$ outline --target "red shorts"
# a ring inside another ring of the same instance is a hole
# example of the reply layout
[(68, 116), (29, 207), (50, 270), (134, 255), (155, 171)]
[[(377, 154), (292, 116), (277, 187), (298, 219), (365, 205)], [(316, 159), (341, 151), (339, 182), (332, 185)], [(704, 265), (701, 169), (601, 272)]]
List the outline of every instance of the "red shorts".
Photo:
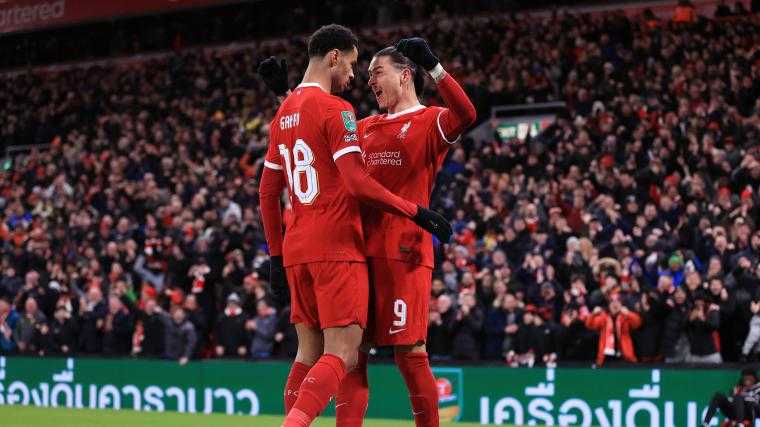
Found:
[(368, 276), (366, 262), (327, 261), (292, 265), (285, 268), (291, 296), (291, 320), (293, 324), (303, 323), (313, 328), (322, 329), (358, 324), (363, 328), (366, 328), (368, 305)]
[(378, 346), (399, 345), (416, 345), (426, 342), (432, 278), (432, 268), (391, 259), (377, 258), (368, 258), (371, 285), (370, 296), (370, 319), (365, 339)]

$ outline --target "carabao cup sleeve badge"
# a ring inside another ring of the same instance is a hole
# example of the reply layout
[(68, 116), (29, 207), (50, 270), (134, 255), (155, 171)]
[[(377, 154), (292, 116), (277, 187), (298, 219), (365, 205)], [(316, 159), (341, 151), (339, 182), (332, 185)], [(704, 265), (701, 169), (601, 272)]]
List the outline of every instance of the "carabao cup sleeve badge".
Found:
[(356, 132), (357, 129), (356, 120), (353, 112), (349, 111), (342, 111), (341, 114), (344, 125), (347, 131), (352, 132)]

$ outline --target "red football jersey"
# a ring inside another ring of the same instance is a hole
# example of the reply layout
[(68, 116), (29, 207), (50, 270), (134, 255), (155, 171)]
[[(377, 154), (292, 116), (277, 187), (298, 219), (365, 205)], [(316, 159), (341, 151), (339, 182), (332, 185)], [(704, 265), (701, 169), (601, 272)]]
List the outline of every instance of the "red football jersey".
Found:
[(292, 208), (292, 221), (287, 225), (283, 245), (283, 261), (286, 266), (304, 263), (324, 261), (365, 261), (363, 232), (358, 201), (347, 192), (334, 161), (348, 153), (361, 152), (358, 142), (356, 121), (353, 108), (349, 103), (326, 92), (315, 83), (306, 83), (298, 86), (283, 102), (270, 125), (270, 141), (265, 160), (265, 167), (284, 172), (288, 185), (288, 192)]
[[(372, 177), (393, 193), (421, 206), (428, 207), (436, 174), (441, 167), (452, 141), (447, 141), (439, 122), (439, 117), (444, 108), (418, 106), (393, 114), (371, 116), (359, 121), (359, 130), (365, 163)], [(393, 259), (433, 267), (433, 253), (432, 236), (409, 219), (387, 214), (379, 210), (365, 208), (362, 213), (367, 249), (367, 256)]]

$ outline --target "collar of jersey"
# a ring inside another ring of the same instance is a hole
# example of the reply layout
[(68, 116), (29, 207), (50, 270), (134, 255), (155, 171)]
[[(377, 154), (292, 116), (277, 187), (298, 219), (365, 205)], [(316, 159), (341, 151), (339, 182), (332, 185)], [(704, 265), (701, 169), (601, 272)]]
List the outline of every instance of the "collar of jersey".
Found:
[(313, 82), (306, 82), (298, 85), (297, 88), (310, 87), (316, 87), (321, 89), (326, 92), (321, 86), (319, 83)]
[(424, 105), (420, 104), (416, 105), (401, 111), (391, 114), (387, 114), (385, 117), (386, 120), (393, 119), (409, 113), (415, 112), (420, 110), (426, 108)]

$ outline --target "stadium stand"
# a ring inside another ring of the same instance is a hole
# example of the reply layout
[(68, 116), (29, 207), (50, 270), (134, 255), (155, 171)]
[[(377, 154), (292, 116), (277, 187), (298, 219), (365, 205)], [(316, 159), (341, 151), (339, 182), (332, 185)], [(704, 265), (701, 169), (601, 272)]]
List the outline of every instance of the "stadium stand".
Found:
[[(419, 5), (432, 26), (419, 22), (361, 30), (362, 49), (354, 88), (345, 95), (362, 117), (377, 110), (365, 82), (370, 54), (410, 33), (426, 37), (474, 100), (482, 123), (496, 105), (562, 101), (568, 108), (542, 133), (525, 141), (467, 137), (451, 153), (438, 180), (432, 206), (449, 217), (456, 230), (454, 242), (437, 252), (428, 348), (436, 360), (499, 360), (513, 366), (575, 362), (603, 364), (618, 360), (631, 362), (704, 363), (758, 359), (760, 352), (760, 18), (757, 9), (722, 9), (718, 16), (676, 22), (650, 14), (602, 13), (551, 13), (530, 19), (494, 13), (461, 17)], [(0, 353), (138, 355), (148, 357), (266, 357), (291, 355), (295, 347), (286, 309), (277, 312), (266, 303), (267, 254), (258, 214), (257, 182), (276, 101), (254, 74), (258, 61), (271, 54), (289, 58), (292, 84), (306, 63), (304, 37), (251, 41), (241, 48), (182, 48), (187, 44), (224, 43), (264, 33), (208, 25), (144, 39), (125, 36), (77, 59), (171, 48), (175, 51), (131, 60), (14, 71), (0, 77), (0, 135), (6, 155), (0, 174), (0, 242)], [(14, 67), (66, 58), (42, 55), (1, 65)], [(478, 12), (495, 10), (490, 2), (482, 2)], [(439, 104), (432, 90), (425, 103)]]

